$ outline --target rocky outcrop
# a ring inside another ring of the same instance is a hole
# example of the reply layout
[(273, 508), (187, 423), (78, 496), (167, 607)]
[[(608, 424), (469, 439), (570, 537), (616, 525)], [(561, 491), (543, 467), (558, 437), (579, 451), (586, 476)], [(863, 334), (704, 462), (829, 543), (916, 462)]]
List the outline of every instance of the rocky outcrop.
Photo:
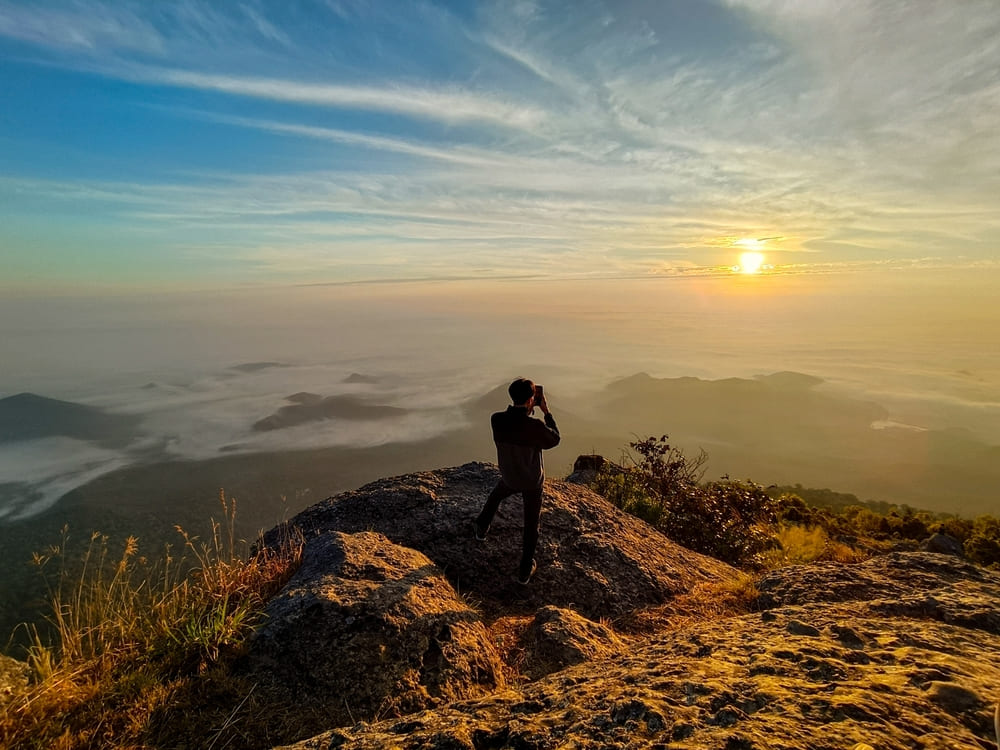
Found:
[(761, 607), (767, 609), (783, 606), (820, 602), (854, 602), (853, 611), (885, 616), (928, 618), (1000, 635), (1000, 574), (950, 556), (924, 552), (895, 552), (855, 565), (823, 563), (781, 569), (765, 577), (759, 584)]
[[(497, 477), (495, 466), (471, 465), (383, 480), (312, 506), (290, 522), (307, 537), (303, 567), (268, 610), (269, 620), (254, 642), (245, 667), (272, 700), (286, 700), (295, 738), (325, 730), (287, 747), (297, 750), (453, 749), (660, 748), (723, 750), (846, 750), (850, 748), (956, 750), (992, 747), (994, 705), (1000, 695), (1000, 575), (955, 557), (927, 552), (896, 552), (855, 565), (824, 563), (775, 570), (761, 579), (754, 611), (734, 617), (717, 614), (655, 616), (666, 607), (738, 589), (737, 573), (726, 565), (678, 547), (644, 524), (621, 513), (583, 486), (554, 481), (547, 485), (536, 576), (527, 588), (510, 581), (520, 546), (520, 504), (515, 498), (504, 505), (484, 543), (474, 542), (470, 523)], [(661, 627), (616, 632), (639, 611)], [(276, 543), (283, 531), (269, 533), (264, 543)]]
[[(993, 704), (1000, 695), (1000, 634), (991, 629), (973, 629), (910, 613), (880, 614), (859, 588), (851, 597), (810, 595), (807, 603), (780, 602), (760, 613), (696, 623), (632, 643), (630, 647), (563, 669), (519, 688), (390, 721), (339, 728), (293, 746), (296, 750), (402, 748), (595, 748), (706, 748), (710, 750), (845, 750), (862, 744), (881, 749), (970, 750), (993, 747)], [(888, 561), (856, 566), (829, 566), (825, 580), (865, 578), (879, 584), (877, 570), (898, 579), (909, 565), (914, 572), (910, 596), (931, 596), (970, 579), (985, 586), (972, 606), (997, 609), (996, 574), (969, 568), (950, 557), (940, 566), (920, 553), (900, 553)], [(768, 578), (785, 581), (784, 591), (803, 593), (804, 568), (789, 568)]]
[[(517, 634), (526, 674), (535, 677), (578, 663), (609, 655), (625, 647), (625, 641), (599, 620), (664, 602), (701, 584), (733, 580), (737, 572), (726, 564), (683, 549), (585, 488), (553, 480), (546, 485), (536, 576), (527, 588), (513, 581), (521, 544), (521, 499), (512, 497), (500, 510), (485, 542), (474, 540), (472, 520), (500, 476), (494, 465), (475, 464), (383, 480), (327, 500), (300, 513), (289, 524), (305, 537), (302, 565), (290, 583), (267, 605), (266, 619), (237, 670), (256, 684), (257, 699), (283, 707), (291, 730), (274, 734), (299, 738), (335, 726), (386, 716), (401, 716), (504, 689), (504, 667), (486, 626), (503, 617), (522, 622), (538, 609), (532, 626)], [(287, 525), (266, 534), (264, 544), (278, 544), (290, 530)]]
[[(442, 570), (455, 589), (476, 600), (488, 618), (510, 610), (512, 606), (528, 612), (548, 604), (570, 609), (592, 620), (620, 615), (638, 608), (663, 603), (703, 582), (732, 580), (737, 573), (727, 564), (682, 548), (646, 524), (610, 505), (606, 500), (582, 486), (547, 480), (536, 559), (540, 568), (529, 587), (520, 586), (513, 580), (520, 553), (522, 521), (519, 495), (502, 504), (484, 543), (474, 541), (472, 522), (500, 475), (495, 466), (472, 462), (464, 466), (382, 480), (326, 500), (297, 515), (289, 522), (308, 538), (336, 531), (347, 533), (371, 530), (382, 534), (396, 544), (421, 551)], [(278, 528), (265, 537), (265, 543), (277, 544), (282, 532)]]
[(398, 715), (489, 692), (503, 686), (501, 662), (478, 615), (462, 601), (440, 571), (423, 553), (393, 544), (375, 532), (348, 534), (333, 532), (312, 538), (303, 549), (303, 565), (282, 592), (267, 605), (265, 625), (257, 633), (240, 671), (253, 678), (272, 702), (286, 703), (299, 717), (299, 730), (303, 734), (377, 715)]
[(920, 544), (920, 549), (941, 554), (948, 554), (960, 557), (964, 557), (964, 551), (962, 543), (950, 535), (939, 533), (934, 533)]

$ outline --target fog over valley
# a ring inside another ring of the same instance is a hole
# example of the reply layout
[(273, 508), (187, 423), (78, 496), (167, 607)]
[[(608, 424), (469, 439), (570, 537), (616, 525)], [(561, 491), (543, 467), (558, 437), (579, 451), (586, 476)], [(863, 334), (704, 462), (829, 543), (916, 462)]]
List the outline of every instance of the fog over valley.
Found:
[[(710, 476), (728, 474), (766, 483), (802, 483), (937, 510), (977, 513), (997, 510), (995, 460), (1000, 438), (1000, 358), (992, 344), (998, 315), (985, 301), (995, 270), (984, 275), (961, 300), (946, 293), (956, 271), (922, 270), (799, 276), (541, 281), (443, 282), (324, 286), (81, 301), (70, 298), (4, 300), (1, 326), (7, 347), (0, 400), (0, 518), (7, 523), (58, 510), (61, 498), (73, 489), (124, 509), (138, 500), (93, 480), (125, 468), (256, 455), (259, 473), (285, 452), (341, 448), (362, 450), (391, 445), (417, 469), (433, 457), (452, 463), (493, 458), (486, 416), (507, 403), (501, 386), (521, 373), (545, 384), (565, 440), (547, 459), (550, 473), (565, 474), (577, 453), (598, 450), (615, 457), (634, 435), (667, 434), (687, 451), (707, 450)], [(342, 487), (343, 468), (330, 456), (307, 477), (269, 478), (248, 502), (263, 512), (305, 491), (318, 498)], [(240, 480), (221, 470), (201, 491), (209, 495)], [(427, 455), (428, 440), (456, 437), (455, 448)], [(392, 471), (371, 452), (368, 480)]]

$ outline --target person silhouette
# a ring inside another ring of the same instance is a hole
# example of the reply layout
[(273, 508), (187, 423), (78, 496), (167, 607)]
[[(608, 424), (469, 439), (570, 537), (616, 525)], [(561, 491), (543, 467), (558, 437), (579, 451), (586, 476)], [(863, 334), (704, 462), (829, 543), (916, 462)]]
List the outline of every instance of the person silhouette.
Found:
[[(516, 378), (507, 389), (513, 404), (504, 411), (492, 414), (491, 423), (493, 438), (497, 448), (497, 461), (502, 477), (489, 495), (484, 506), (474, 522), (476, 539), (481, 542), (485, 539), (497, 510), (504, 499), (519, 492), (522, 496), (524, 517), (521, 559), (516, 580), (523, 585), (528, 584), (537, 567), (534, 555), (537, 543), (544, 482), (543, 450), (555, 447), (560, 441), (560, 434), (554, 418), (548, 407), (542, 387), (525, 378)], [(536, 406), (544, 413), (544, 421), (531, 417)]]

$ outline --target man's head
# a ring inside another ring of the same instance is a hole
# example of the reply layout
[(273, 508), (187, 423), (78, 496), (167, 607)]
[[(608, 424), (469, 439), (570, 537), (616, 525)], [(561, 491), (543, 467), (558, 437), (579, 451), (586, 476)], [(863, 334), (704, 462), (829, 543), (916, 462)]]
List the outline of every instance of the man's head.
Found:
[(533, 397), (535, 393), (535, 387), (533, 381), (523, 378), (518, 378), (513, 381), (508, 388), (508, 392), (513, 404), (519, 406), (526, 406)]

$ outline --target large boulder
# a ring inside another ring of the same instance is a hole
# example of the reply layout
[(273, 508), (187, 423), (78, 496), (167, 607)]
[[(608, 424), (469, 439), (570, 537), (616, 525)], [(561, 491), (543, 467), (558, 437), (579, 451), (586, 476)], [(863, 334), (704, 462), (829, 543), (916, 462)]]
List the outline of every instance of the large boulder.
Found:
[[(463, 466), (382, 480), (330, 498), (305, 510), (289, 521), (309, 538), (335, 531), (349, 533), (370, 530), (383, 534), (394, 543), (421, 551), (442, 570), (457, 590), (479, 602), (487, 616), (508, 610), (515, 601), (527, 612), (548, 604), (571, 609), (592, 620), (620, 615), (647, 606), (661, 604), (701, 583), (735, 580), (737, 572), (725, 563), (680, 547), (646, 524), (618, 509), (584, 486), (548, 479), (543, 502), (540, 537), (536, 557), (540, 567), (530, 586), (521, 586), (513, 580), (520, 554), (522, 522), (520, 495), (503, 502), (485, 542), (474, 541), (472, 521), (500, 477), (496, 466), (472, 462)], [(274, 529), (265, 538), (265, 543), (278, 544), (283, 529)]]
[(964, 556), (964, 551), (962, 543), (960, 541), (949, 535), (941, 533), (936, 533), (920, 543), (920, 549), (925, 551), (962, 557)]
[(479, 617), (455, 592), (436, 565), (418, 551), (395, 545), (379, 533), (367, 532), (352, 534), (330, 532), (312, 537), (304, 547), (302, 565), (291, 581), (267, 606), (265, 624), (257, 633), (238, 672), (252, 676), (267, 699), (284, 704), (295, 717), (299, 736), (373, 717), (398, 715), (489, 692), (503, 685), (501, 662)]

